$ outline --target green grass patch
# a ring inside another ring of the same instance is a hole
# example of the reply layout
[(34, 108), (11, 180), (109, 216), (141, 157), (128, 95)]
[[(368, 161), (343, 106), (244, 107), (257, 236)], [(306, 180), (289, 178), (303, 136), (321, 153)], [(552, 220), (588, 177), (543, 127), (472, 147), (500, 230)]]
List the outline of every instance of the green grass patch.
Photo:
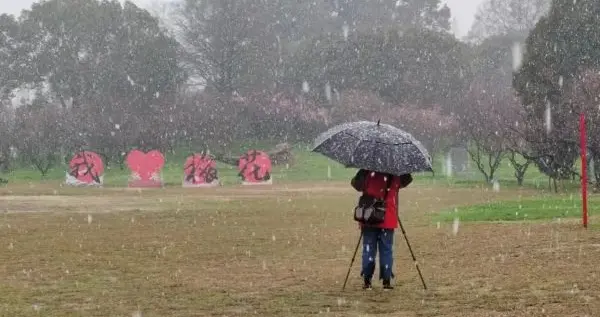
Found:
[[(294, 163), (287, 165), (274, 166), (272, 174), (275, 182), (300, 182), (305, 181), (348, 180), (356, 173), (356, 169), (349, 169), (336, 162), (316, 153), (312, 153), (304, 149), (294, 149)], [(8, 179), (10, 183), (36, 183), (42, 181), (64, 181), (67, 167), (64, 163), (50, 170), (44, 178), (35, 168), (19, 168), (1, 176)], [(185, 156), (167, 154), (162, 174), (163, 180), (167, 186), (181, 186), (183, 178), (183, 167)], [(105, 168), (104, 185), (108, 187), (118, 187), (127, 186), (129, 172), (127, 168), (122, 169), (117, 165), (110, 165)], [(240, 182), (237, 167), (217, 162), (218, 173), (223, 184), (234, 184)]]
[[(283, 165), (274, 167), (272, 173), (275, 183), (285, 183), (327, 181), (348, 181), (355, 173), (357, 169), (348, 169), (340, 164), (317, 153), (309, 152), (310, 144), (297, 143), (293, 147), (294, 162), (288, 166)], [(429, 173), (418, 173), (414, 175), (416, 183), (457, 187), (492, 186), (484, 182), (483, 176), (471, 162), (469, 172), (455, 173), (452, 177), (448, 177), (443, 174), (445, 161), (443, 155), (436, 155), (434, 164), (435, 174)], [(6, 178), (11, 183), (29, 183), (50, 182), (54, 183), (63, 182), (65, 178), (66, 164), (60, 164), (51, 169), (44, 178), (34, 167), (15, 164), (15, 169), (5, 174), (0, 173), (0, 178)], [(193, 152), (189, 149), (182, 148), (174, 153), (165, 153), (166, 162), (161, 174), (166, 186), (176, 187), (181, 186), (183, 177), (183, 165), (187, 156)], [(122, 187), (127, 186), (129, 175), (127, 167), (122, 168), (117, 164), (109, 164), (105, 169), (104, 183), (105, 187)], [(499, 180), (502, 189), (519, 187), (513, 174), (514, 172), (507, 159), (503, 161), (495, 175)], [(544, 190), (548, 188), (548, 178), (542, 175), (533, 164), (527, 172), (524, 183), (525, 187)], [(242, 144), (237, 144), (230, 147), (229, 155), (239, 155), (250, 149), (269, 150), (278, 142), (264, 142), (248, 141)], [(220, 179), (224, 185), (238, 184), (240, 180), (236, 167), (221, 163), (217, 163)], [(568, 183), (569, 190), (578, 188), (578, 182)]]
[[(447, 210), (442, 212), (435, 217), (435, 221), (442, 221), (449, 222), (457, 218), (461, 221), (478, 222), (511, 221), (542, 220), (561, 218), (574, 218), (581, 217), (581, 201), (578, 196), (571, 195), (567, 196), (545, 196), (537, 198), (511, 201), (497, 201), (488, 203), (455, 208), (451, 210)], [(595, 197), (590, 197), (588, 204), (588, 212), (592, 215), (600, 211), (599, 198)]]

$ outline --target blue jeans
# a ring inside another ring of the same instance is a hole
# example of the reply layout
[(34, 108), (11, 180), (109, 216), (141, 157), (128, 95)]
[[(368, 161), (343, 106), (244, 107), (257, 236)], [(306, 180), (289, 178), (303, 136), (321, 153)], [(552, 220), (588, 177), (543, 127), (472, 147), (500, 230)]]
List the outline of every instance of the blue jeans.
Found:
[(366, 227), (362, 229), (363, 240), (362, 261), (362, 266), (361, 275), (364, 279), (371, 280), (375, 270), (375, 261), (378, 249), (379, 251), (379, 262), (380, 270), (379, 279), (388, 280), (394, 277), (393, 270), (393, 242), (394, 230), (390, 229), (372, 228)]

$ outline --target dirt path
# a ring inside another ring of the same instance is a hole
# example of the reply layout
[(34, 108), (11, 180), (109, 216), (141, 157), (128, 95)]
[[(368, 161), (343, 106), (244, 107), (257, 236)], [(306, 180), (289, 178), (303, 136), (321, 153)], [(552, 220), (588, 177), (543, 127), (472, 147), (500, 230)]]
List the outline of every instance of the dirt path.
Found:
[[(352, 202), (356, 199), (356, 194), (346, 183), (336, 182), (322, 182), (313, 184), (294, 184), (259, 186), (233, 186), (201, 189), (177, 188), (153, 189), (119, 188), (77, 188), (48, 185), (4, 187), (0, 191), (0, 212), (11, 213), (30, 212), (48, 212), (101, 213), (135, 210), (149, 210), (154, 211), (165, 210), (170, 205), (204, 202), (216, 203), (260, 199), (286, 199), (302, 197), (307, 199), (331, 197), (335, 200), (342, 198)], [(416, 208), (424, 215), (438, 211), (440, 207), (468, 204), (500, 199), (516, 199), (520, 196), (534, 195), (535, 191), (505, 191), (496, 193), (487, 189), (434, 187), (422, 185), (402, 190), (399, 197), (401, 210), (409, 208)]]

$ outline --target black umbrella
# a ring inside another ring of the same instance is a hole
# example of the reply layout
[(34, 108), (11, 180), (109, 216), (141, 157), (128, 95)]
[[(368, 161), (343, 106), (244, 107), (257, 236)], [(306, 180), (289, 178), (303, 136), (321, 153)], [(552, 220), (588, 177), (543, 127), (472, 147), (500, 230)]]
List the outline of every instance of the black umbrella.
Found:
[(363, 169), (395, 175), (399, 175), (425, 171), (433, 172), (431, 158), (426, 149), (409, 133), (390, 125), (364, 121), (340, 124), (332, 128), (317, 137), (312, 151), (322, 154), (348, 167)]

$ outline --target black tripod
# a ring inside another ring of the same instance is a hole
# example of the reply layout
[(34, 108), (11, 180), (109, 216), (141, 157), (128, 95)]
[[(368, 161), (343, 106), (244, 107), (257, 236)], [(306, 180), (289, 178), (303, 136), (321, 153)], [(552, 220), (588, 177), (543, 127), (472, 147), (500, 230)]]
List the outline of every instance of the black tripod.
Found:
[[(405, 231), (401, 221), (399, 215), (398, 215), (397, 219), (403, 235), (408, 247), (414, 263), (419, 275), (421, 281), (425, 290), (428, 290), (419, 266)], [(362, 232), (361, 232), (352, 258), (349, 266), (342, 290), (345, 290), (345, 288), (351, 269), (356, 257), (356, 255), (362, 239)]]

